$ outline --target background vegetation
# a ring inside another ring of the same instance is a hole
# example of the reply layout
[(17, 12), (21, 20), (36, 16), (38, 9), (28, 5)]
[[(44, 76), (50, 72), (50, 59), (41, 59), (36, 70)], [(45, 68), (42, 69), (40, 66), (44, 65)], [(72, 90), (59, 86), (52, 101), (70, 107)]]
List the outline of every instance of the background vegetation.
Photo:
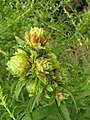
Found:
[[(55, 104), (50, 106), (42, 107), (41, 106), (34, 110), (32, 114), (32, 119), (35, 120), (69, 120), (66, 114), (69, 114), (71, 120), (90, 120), (90, 1), (88, 0), (35, 0), (29, 1), (31, 0), (0, 0), (0, 56), (0, 84), (2, 92), (0, 90), (0, 120), (11, 120), (16, 118), (16, 120), (30, 120), (30, 114), (29, 110), (30, 108), (29, 104), (30, 100), (27, 93), (23, 90), (20, 94), (18, 102), (15, 99), (15, 88), (19, 78), (14, 78), (7, 70), (6, 64), (15, 51), (15, 47), (17, 43), (14, 36), (17, 36), (23, 39), (25, 32), (30, 30), (31, 27), (41, 27), (45, 30), (52, 48), (52, 50), (56, 55), (61, 64), (62, 68), (63, 77), (66, 77), (67, 83), (65, 87), (70, 95), (70, 96), (66, 102), (67, 109), (62, 110), (64, 117), (60, 114), (63, 114), (60, 112), (63, 106), (58, 110)], [(10, 116), (16, 117), (14, 118)], [(2, 93), (3, 91), (3, 97)]]

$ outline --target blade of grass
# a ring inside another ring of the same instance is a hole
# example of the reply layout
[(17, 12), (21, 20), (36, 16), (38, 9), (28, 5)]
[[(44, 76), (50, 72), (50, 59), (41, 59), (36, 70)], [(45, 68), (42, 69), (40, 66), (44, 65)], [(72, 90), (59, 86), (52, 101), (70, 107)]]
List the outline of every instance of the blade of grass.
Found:
[(1, 53), (6, 56), (8, 56), (8, 54), (1, 50), (0, 49), (0, 53)]

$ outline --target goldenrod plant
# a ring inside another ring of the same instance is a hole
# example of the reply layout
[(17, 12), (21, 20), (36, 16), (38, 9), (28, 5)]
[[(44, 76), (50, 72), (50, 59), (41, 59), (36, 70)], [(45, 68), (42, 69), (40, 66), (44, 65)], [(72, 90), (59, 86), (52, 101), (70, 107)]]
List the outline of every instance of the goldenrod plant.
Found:
[[(51, 50), (49, 46), (48, 38), (45, 33), (45, 31), (41, 28), (35, 27), (30, 29), (30, 31), (25, 33), (25, 43), (23, 46), (19, 45), (17, 51), (18, 52), (15, 52), (14, 56), (11, 57), (10, 61), (7, 62), (8, 69), (11, 73), (13, 75), (17, 77), (21, 80), (21, 79), (26, 80), (26, 84), (25, 84), (28, 94), (29, 92), (29, 97), (36, 96), (39, 94), (40, 94), (39, 99), (38, 98), (39, 103), (43, 105), (48, 104), (49, 101), (51, 101), (51, 98), (54, 102), (55, 98), (59, 106), (60, 104), (60, 102), (65, 100), (66, 99), (67, 99), (68, 94), (65, 93), (63, 88), (62, 85), (63, 84), (62, 77), (60, 74), (60, 64), (55, 55)], [(27, 79), (25, 78), (26, 76), (27, 78)], [(45, 97), (45, 101), (44, 99)]]
[(14, 119), (19, 120), (90, 120), (90, 71), (90, 10), (90, 0), (0, 0), (0, 87), (1, 85), (0, 91), (2, 98), (0, 95), (0, 120), (10, 120)]

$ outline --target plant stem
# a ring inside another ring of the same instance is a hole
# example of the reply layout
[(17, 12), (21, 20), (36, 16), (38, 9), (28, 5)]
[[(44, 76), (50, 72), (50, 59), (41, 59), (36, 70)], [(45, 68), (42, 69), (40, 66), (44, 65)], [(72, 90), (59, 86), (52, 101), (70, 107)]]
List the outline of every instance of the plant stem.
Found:
[(8, 54), (1, 50), (0, 49), (0, 53), (1, 53), (6, 56), (8, 56)]
[(30, 116), (31, 120), (33, 120), (32, 113), (31, 111)]
[(11, 113), (9, 109), (6, 105), (5, 101), (3, 100), (2, 99), (2, 104), (5, 108), (6, 109), (10, 116), (13, 120), (16, 120), (12, 113)]

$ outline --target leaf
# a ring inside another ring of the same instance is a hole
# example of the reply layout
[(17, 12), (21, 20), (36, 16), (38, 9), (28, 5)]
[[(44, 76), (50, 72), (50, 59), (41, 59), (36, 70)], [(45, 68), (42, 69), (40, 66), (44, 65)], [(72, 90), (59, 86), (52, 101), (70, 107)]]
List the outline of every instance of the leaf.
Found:
[(44, 88), (44, 87), (40, 85), (39, 88), (39, 92), (42, 93), (42, 92)]
[(63, 120), (61, 116), (58, 112), (56, 105), (54, 103), (52, 104), (51, 105), (42, 107), (40, 106), (32, 112), (33, 120)]
[(27, 115), (23, 117), (22, 120), (31, 120), (30, 116), (28, 115)]
[(22, 46), (25, 44), (25, 41), (24, 41), (16, 36), (15, 37), (15, 38), (18, 44)]
[(42, 76), (38, 74), (37, 76), (44, 85), (46, 85), (46, 76)]
[(65, 103), (61, 103), (60, 108), (63, 114), (65, 120), (71, 120), (70, 116)]
[(63, 119), (60, 114), (56, 113), (55, 112), (53, 116), (53, 114), (46, 116), (48, 117), (44, 120), (63, 120)]
[(44, 93), (44, 97), (48, 99), (50, 99), (50, 97), (47, 92), (46, 90)]
[(90, 120), (90, 108), (88, 108), (83, 116), (83, 118), (89, 118)]
[(90, 89), (88, 87), (88, 89), (80, 93), (80, 94), (77, 98), (77, 100), (84, 98), (87, 96), (90, 96)]
[(2, 99), (2, 90), (0, 85), (0, 99)]
[(76, 101), (73, 96), (71, 92), (68, 92), (72, 99), (74, 103), (76, 110), (76, 112), (77, 114), (78, 110), (77, 106)]
[(75, 106), (76, 110), (76, 114), (78, 111), (78, 110), (77, 106), (76, 101), (72, 93), (69, 91), (63, 86), (63, 87), (71, 97)]
[(16, 86), (15, 93), (16, 100), (18, 101), (18, 97), (22, 89), (25, 85), (27, 81), (23, 80), (19, 80)]
[(23, 113), (18, 114), (17, 119), (18, 120), (20, 120), (25, 114), (25, 112), (21, 112)]
[(32, 50), (29, 51), (31, 52), (30, 59), (31, 64), (32, 63), (36, 60), (37, 56), (38, 56), (36, 51)]
[(30, 100), (27, 107), (27, 111), (31, 111), (29, 112), (32, 113), (33, 109), (35, 106), (36, 102), (38, 102), (40, 95), (40, 93), (38, 93), (38, 94), (30, 98)]
[(54, 89), (50, 86), (52, 85), (47, 85), (46, 88), (49, 92), (52, 92), (53, 90)]
[(1, 50), (0, 49), (0, 53), (1, 53), (6, 56), (7, 56), (9, 55), (5, 52)]

